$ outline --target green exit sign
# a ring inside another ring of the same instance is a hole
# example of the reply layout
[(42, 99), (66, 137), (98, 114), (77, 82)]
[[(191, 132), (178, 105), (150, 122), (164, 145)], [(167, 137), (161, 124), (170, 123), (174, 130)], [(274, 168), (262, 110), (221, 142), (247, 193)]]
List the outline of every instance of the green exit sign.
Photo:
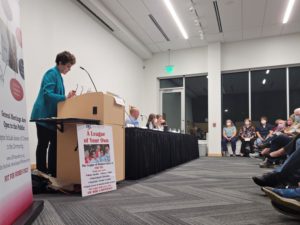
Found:
[(174, 65), (169, 65), (165, 67), (165, 69), (166, 73), (171, 74), (174, 70)]

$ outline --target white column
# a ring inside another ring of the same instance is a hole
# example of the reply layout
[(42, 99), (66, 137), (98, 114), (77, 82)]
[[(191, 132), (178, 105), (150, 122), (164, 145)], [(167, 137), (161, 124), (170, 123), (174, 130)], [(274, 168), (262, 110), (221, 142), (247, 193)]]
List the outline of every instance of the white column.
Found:
[(208, 124), (208, 133), (209, 131), (208, 140), (208, 156), (221, 156), (221, 131), (222, 127), (221, 116), (221, 43), (213, 43), (208, 45)]

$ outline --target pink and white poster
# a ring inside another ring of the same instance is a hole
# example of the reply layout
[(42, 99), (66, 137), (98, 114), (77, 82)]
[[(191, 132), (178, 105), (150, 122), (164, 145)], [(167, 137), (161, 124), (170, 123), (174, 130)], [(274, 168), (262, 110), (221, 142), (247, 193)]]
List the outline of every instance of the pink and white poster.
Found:
[(87, 196), (109, 191), (116, 190), (116, 178), (115, 171), (114, 150), (112, 130), (111, 126), (99, 125), (77, 125), (77, 131), (80, 165), (82, 197)]
[(32, 203), (32, 190), (30, 166), (30, 157), (28, 143), (28, 132), (26, 111), (25, 80), (22, 47), (22, 38), (20, 24), (20, 8), (18, 0), (0, 0), (0, 97), (0, 189), (0, 225), (4, 225), (13, 223)]

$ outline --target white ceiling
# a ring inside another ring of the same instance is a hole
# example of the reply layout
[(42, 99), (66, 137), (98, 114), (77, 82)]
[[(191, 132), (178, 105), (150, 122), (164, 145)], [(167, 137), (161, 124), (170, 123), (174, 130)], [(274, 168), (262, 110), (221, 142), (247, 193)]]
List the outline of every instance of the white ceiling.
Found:
[[(286, 24), (282, 24), (282, 20), (288, 0), (217, 0), (223, 29), (223, 33), (219, 33), (216, 17), (213, 4), (213, 0), (193, 0), (195, 8), (200, 18), (204, 33), (204, 40), (200, 40), (199, 30), (199, 26), (196, 26), (194, 21), (196, 17), (189, 9), (192, 5), (191, 0), (171, 0), (189, 36), (188, 40), (184, 39), (176, 26), (163, 1), (164, 0), (97, 0), (104, 4), (110, 12), (140, 40), (151, 52), (155, 53), (165, 51), (169, 49), (174, 50), (203, 46), (207, 45), (210, 42), (230, 42), (258, 38), (296, 33), (300, 32), (300, 0), (296, 0), (289, 22)], [(152, 14), (170, 39), (170, 41), (166, 41), (164, 37), (155, 26), (148, 15)]]

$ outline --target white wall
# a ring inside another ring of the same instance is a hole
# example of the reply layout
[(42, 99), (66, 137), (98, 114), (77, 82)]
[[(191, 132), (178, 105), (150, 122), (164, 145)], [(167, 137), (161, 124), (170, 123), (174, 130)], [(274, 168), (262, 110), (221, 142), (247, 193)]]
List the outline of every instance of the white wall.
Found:
[(290, 64), (300, 64), (300, 33), (297, 34), (259, 39), (238, 42), (222, 44), (221, 53), (221, 67), (222, 71), (231, 70), (247, 69), (249, 68), (262, 67), (283, 65)]
[[(21, 0), (21, 20), (24, 51), (27, 101), (27, 113), (29, 118), (33, 104), (37, 95), (42, 76), (47, 69), (55, 65), (54, 62), (56, 54), (64, 50), (68, 50), (76, 56), (77, 62), (70, 72), (64, 78), (66, 92), (75, 88), (77, 83), (80, 91), (82, 84), (86, 90), (93, 87), (87, 76), (83, 71), (79, 69), (80, 65), (84, 66), (91, 74), (95, 81), (98, 90), (105, 91), (110, 91), (118, 94), (126, 99), (126, 103), (141, 107), (143, 99), (137, 93), (142, 92), (143, 76), (143, 61), (106, 30), (91, 16), (84, 11), (72, 0)], [(31, 162), (35, 162), (36, 135), (35, 126), (31, 123), (29, 127), (29, 132), (31, 156)]]

